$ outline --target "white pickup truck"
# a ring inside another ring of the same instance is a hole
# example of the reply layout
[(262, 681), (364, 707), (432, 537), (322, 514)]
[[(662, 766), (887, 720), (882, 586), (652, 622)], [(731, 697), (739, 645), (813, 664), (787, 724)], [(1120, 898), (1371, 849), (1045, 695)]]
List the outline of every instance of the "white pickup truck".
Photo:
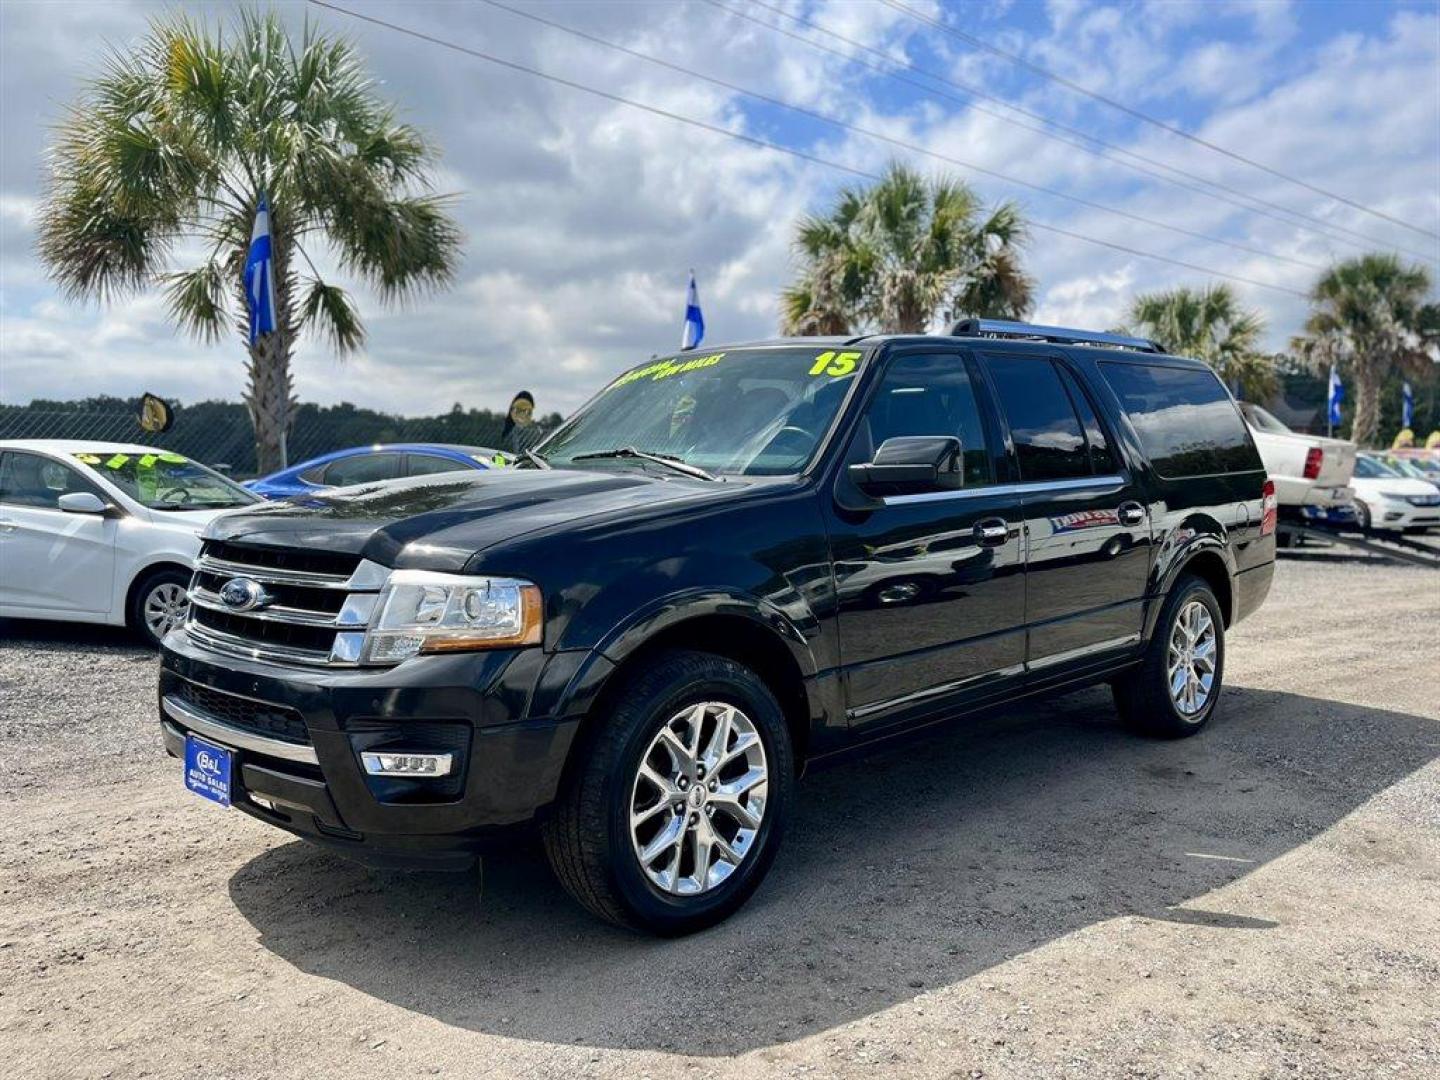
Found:
[(1354, 520), (1354, 495), (1349, 485), (1354, 470), (1357, 447), (1352, 441), (1296, 433), (1262, 407), (1248, 402), (1239, 402), (1269, 476), (1274, 483), (1281, 514), (1314, 519)]

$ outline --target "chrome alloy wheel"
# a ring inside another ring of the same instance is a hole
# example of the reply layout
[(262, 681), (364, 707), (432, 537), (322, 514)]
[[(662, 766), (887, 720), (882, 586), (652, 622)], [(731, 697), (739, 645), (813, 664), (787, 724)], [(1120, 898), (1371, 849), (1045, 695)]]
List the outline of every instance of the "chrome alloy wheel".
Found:
[(189, 603), (185, 586), (171, 582), (165, 582), (153, 589), (146, 595), (142, 610), (142, 617), (148, 629), (158, 641), (183, 623), (188, 613)]
[(1170, 695), (1175, 706), (1182, 715), (1192, 717), (1201, 712), (1209, 701), (1215, 682), (1218, 638), (1215, 625), (1209, 609), (1201, 602), (1193, 599), (1180, 610), (1171, 631), (1167, 656), (1167, 668)]
[(705, 702), (684, 708), (665, 723), (646, 749), (632, 787), (629, 818), (633, 849), (646, 876), (662, 892), (679, 895), (698, 895), (720, 886), (751, 852), (764, 816), (768, 789), (768, 767), (762, 740), (753, 722), (737, 707), (723, 702)]

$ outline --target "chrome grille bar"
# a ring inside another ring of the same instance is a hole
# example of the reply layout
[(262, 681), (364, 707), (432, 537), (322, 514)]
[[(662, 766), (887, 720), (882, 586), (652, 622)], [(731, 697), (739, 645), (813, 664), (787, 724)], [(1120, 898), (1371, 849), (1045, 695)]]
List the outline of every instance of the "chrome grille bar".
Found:
[(200, 586), (194, 586), (189, 590), (188, 597), (191, 603), (206, 609), (247, 618), (315, 627), (332, 627), (337, 625), (337, 616), (329, 613), (312, 611), (291, 607), (273, 606), (262, 609), (238, 612), (224, 604), (217, 594)]
[(223, 632), (197, 623), (192, 616), (185, 625), (186, 633), (192, 640), (213, 651), (241, 658), (311, 666), (343, 666), (333, 662), (329, 651), (314, 650), (257, 641)]
[[(351, 574), (279, 569), (201, 553), (189, 592), (192, 608), (185, 628), (197, 645), (227, 655), (282, 664), (352, 667), (359, 663), (366, 630), (391, 570), (370, 560), (360, 559)], [(214, 578), (247, 578), (259, 584), (285, 588), (284, 603), (267, 603), (248, 610), (239, 610), (223, 603)], [(338, 611), (334, 609), (335, 592), (346, 594)], [(298, 628), (291, 634), (277, 628), (286, 625)], [(298, 643), (270, 640), (277, 637), (296, 639)], [(224, 620), (205, 614), (213, 612)]]
[(172, 695), (166, 695), (161, 702), (166, 715), (191, 731), (225, 746), (249, 750), (287, 760), (318, 764), (316, 752), (312, 747), (270, 738), (237, 728)]
[(253, 565), (202, 555), (196, 562), (196, 571), (231, 577), (245, 577), (261, 583), (291, 585), (324, 589), (349, 589), (352, 576), (288, 570)]

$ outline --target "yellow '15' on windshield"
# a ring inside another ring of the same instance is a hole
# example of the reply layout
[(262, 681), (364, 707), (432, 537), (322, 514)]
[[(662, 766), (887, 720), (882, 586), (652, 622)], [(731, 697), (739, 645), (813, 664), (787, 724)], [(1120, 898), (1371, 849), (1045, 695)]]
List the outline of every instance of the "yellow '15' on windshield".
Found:
[(828, 351), (818, 355), (809, 372), (811, 376), (829, 375), (836, 377), (852, 374), (862, 353), (857, 351), (836, 352)]

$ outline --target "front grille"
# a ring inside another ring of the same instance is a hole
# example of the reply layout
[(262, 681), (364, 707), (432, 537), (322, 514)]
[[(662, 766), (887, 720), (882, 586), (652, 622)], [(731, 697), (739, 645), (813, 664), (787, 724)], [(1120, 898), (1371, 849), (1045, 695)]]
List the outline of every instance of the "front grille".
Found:
[(308, 745), (310, 741), (307, 727), (302, 716), (294, 710), (223, 692), (210, 687), (181, 680), (170, 693), (203, 712), (230, 726), (259, 735), (297, 744)]
[(359, 556), (345, 554), (284, 548), (274, 548), (223, 541), (208, 541), (204, 546), (204, 554), (216, 559), (240, 563), (257, 568), (346, 577), (353, 572), (361, 560)]
[[(357, 664), (364, 632), (389, 570), (358, 556), (329, 552), (266, 547), (221, 541), (207, 541), (197, 561), (190, 592), (191, 610), (186, 627), (193, 641), (216, 652), (283, 663), (308, 665)], [(226, 584), (238, 578), (258, 584), (264, 595), (249, 611), (221, 599)]]
[(255, 643), (309, 650), (328, 655), (334, 640), (335, 630), (302, 625), (274, 620), (261, 620), (245, 614), (236, 614), (196, 606), (192, 613), (193, 621), (199, 625), (226, 635), (244, 638)]

